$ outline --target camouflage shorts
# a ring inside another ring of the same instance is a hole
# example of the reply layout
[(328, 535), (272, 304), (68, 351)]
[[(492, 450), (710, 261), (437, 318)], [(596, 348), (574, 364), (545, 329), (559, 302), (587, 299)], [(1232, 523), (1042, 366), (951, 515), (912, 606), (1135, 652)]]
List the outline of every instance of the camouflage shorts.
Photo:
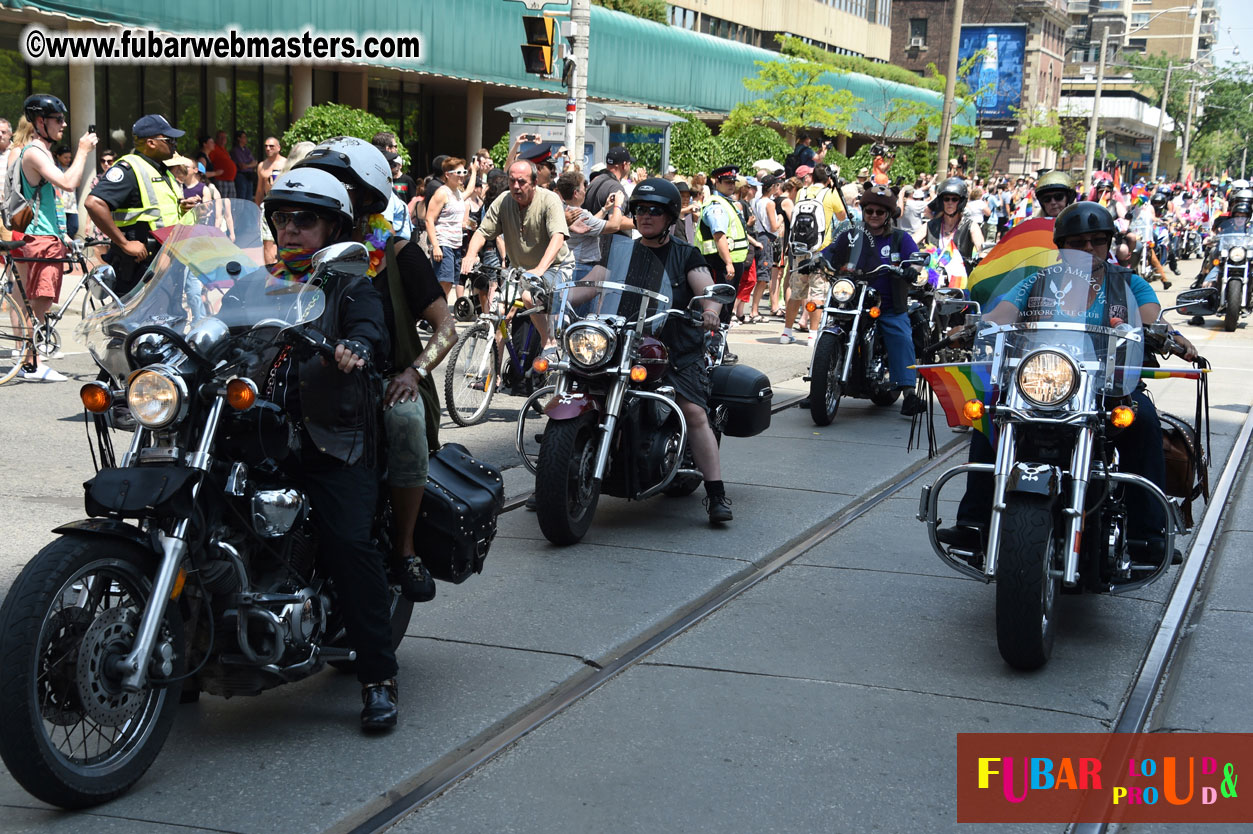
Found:
[(384, 412), (384, 423), (387, 439), (387, 481), (389, 486), (403, 488), (425, 487), (429, 468), (429, 452), (425, 422), (424, 404), (420, 399), (398, 404)]

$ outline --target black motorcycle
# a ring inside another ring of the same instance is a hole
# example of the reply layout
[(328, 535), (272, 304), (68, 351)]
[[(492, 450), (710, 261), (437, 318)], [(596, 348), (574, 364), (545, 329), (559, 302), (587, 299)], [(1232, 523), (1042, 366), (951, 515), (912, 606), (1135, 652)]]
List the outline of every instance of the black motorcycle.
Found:
[[(261, 268), (260, 216), (252, 202), (232, 200), (225, 230), (210, 216), (205, 224), (176, 227), (157, 256), (148, 282), (120, 305), (111, 305), (84, 322), (83, 331), (93, 355), (116, 374), (126, 369), (121, 389), (106, 379), (84, 385), (80, 398), (96, 422), (101, 469), (85, 486), (88, 519), (64, 525), (18, 575), (0, 611), (0, 753), (15, 779), (36, 798), (62, 807), (83, 809), (126, 792), (153, 763), (170, 730), (181, 695), (249, 695), (312, 675), (329, 664), (352, 665), (336, 590), (315, 558), (318, 547), (307, 497), (277, 465), (290, 452), (294, 429), (285, 412), (262, 398), (255, 380), (283, 349), (296, 357), (333, 356), (333, 348), (307, 325), (322, 314), (326, 299), (319, 285), (326, 274), (364, 275), (369, 261), (361, 244), (338, 244), (317, 253), (308, 283), (279, 280)], [(118, 457), (103, 417), (121, 403), (137, 428)], [(413, 607), (393, 587), (389, 598), (393, 646), (399, 644)], [(389, 548), (386, 502), (375, 520), (378, 548)], [(353, 371), (362, 384), (375, 384), (361, 371)]]
[[(675, 399), (675, 389), (666, 384), (670, 353), (657, 336), (667, 321), (676, 317), (700, 327), (699, 301), (709, 299), (725, 305), (734, 299), (734, 287), (715, 283), (687, 309), (671, 308), (671, 281), (662, 264), (648, 249), (624, 238), (614, 238), (604, 265), (584, 279), (556, 287), (551, 327), (562, 343), (562, 358), (540, 369), (555, 375), (555, 384), (538, 391), (521, 408), (516, 441), (525, 463), (536, 475), (535, 501), (540, 530), (553, 544), (566, 545), (579, 541), (590, 527), (601, 493), (637, 501), (662, 493), (680, 495), (692, 492), (702, 480), (691, 461), (686, 420)], [(771, 392), (766, 376), (748, 366), (719, 364), (711, 373), (710, 420), (716, 434), (751, 437), (769, 427)], [(542, 402), (546, 421), (537, 455), (526, 453), (524, 441), (533, 405)], [(722, 355), (724, 347), (715, 343), (706, 352), (705, 362)]]
[(1247, 316), (1253, 309), (1253, 288), (1250, 284), (1250, 270), (1249, 259), (1253, 252), (1253, 234), (1227, 232), (1218, 234), (1213, 242), (1210, 265), (1218, 271), (1214, 286), (1219, 290), (1217, 303), (1212, 305), (1194, 305), (1183, 310), (1192, 317), (1192, 324), (1202, 324), (1204, 316), (1217, 315), (1222, 318), (1225, 332), (1234, 332), (1241, 317)]

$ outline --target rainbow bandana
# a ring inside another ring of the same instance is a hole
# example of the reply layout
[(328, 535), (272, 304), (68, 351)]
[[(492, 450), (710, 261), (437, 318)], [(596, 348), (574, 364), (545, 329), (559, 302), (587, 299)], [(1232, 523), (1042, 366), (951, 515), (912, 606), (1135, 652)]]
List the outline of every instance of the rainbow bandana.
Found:
[(363, 242), (369, 252), (369, 265), (367, 273), (372, 279), (380, 271), (385, 255), (385, 247), (393, 232), (392, 224), (382, 213), (370, 215), (368, 219)]
[(312, 264), (312, 256), (318, 250), (302, 247), (280, 247), (277, 253), (278, 261), (268, 266), (271, 276), (288, 281), (304, 282), (308, 279)]

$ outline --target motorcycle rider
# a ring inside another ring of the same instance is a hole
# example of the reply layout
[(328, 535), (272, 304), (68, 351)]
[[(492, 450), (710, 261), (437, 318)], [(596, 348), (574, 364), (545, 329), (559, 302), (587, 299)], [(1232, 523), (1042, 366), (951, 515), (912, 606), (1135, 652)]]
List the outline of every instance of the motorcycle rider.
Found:
[[(866, 272), (881, 265), (899, 266), (919, 251), (916, 242), (901, 230), (893, 228), (893, 222), (901, 213), (895, 190), (887, 186), (868, 183), (860, 196), (863, 221), (861, 228), (855, 227), (842, 231), (831, 245), (823, 251), (823, 256), (835, 270)], [(878, 321), (887, 351), (892, 383), (905, 392), (901, 414), (911, 416), (925, 412), (926, 405), (915, 392), (916, 373), (910, 366), (917, 363), (908, 311), (908, 280), (890, 274), (880, 273), (871, 280), (871, 287), (878, 291), (883, 301)]]
[[(387, 259), (389, 236), (390, 165), (377, 146), (353, 137), (336, 137), (317, 145), (294, 170), (315, 169), (329, 173), (349, 189), (355, 216), (360, 218), (352, 238), (365, 244), (370, 254), (369, 276), (382, 299), (389, 340), (394, 350), (378, 357), (377, 368), (390, 378), (384, 396), (383, 426), (387, 437), (387, 480), (390, 488), (395, 527), (389, 565), (406, 598), (418, 603), (433, 599), (437, 590), (433, 579), (416, 554), (413, 533), (420, 511), (432, 448), (438, 446), (439, 403), (431, 374), (456, 341), (455, 324), (429, 259), (419, 246), (401, 246), (401, 241), (392, 236), (393, 261)], [(414, 326), (419, 319), (429, 322), (433, 334), (424, 347)], [(393, 298), (390, 271), (394, 265), (404, 298)], [(402, 308), (410, 319), (401, 328), (395, 310)]]
[(1166, 279), (1159, 255), (1159, 251), (1169, 251), (1168, 236), (1163, 228), (1159, 229), (1158, 214), (1167, 202), (1166, 196), (1160, 192), (1155, 192), (1151, 197), (1149, 202), (1133, 210), (1129, 231), (1126, 235), (1127, 244), (1135, 248), (1139, 258), (1148, 258), (1154, 273), (1162, 283), (1164, 289), (1169, 289), (1172, 284)]
[(1074, 203), (1077, 198), (1077, 192), (1072, 178), (1063, 171), (1051, 170), (1043, 174), (1037, 181), (1035, 189), (1035, 195), (1040, 205), (1042, 217), (1051, 218), (1056, 218), (1064, 208)]
[[(323, 559), (339, 597), (349, 641), (357, 653), (356, 668), (364, 704), (360, 722), (364, 731), (388, 730), (397, 723), (397, 659), (392, 648), (385, 557), (373, 543), (372, 527), (378, 497), (379, 475), (376, 457), (378, 395), (364, 366), (389, 352), (382, 300), (367, 278), (331, 274), (325, 282), (326, 310), (313, 326), (336, 345), (333, 365), (316, 356), (304, 360), (286, 349), (280, 352), (261, 381), (262, 396), (283, 407), (297, 428), (298, 450), (281, 463), (285, 472), (299, 484), (309, 499)], [(308, 281), (313, 253), (332, 243), (350, 240), (355, 222), (351, 200), (343, 184), (324, 171), (305, 169), (288, 172), (276, 181), (263, 202), (264, 215), (278, 246), (278, 262), (268, 268), (272, 274), (287, 280)]]
[[(1053, 239), (1060, 251), (1090, 252), (1092, 269), (1090, 306), (1086, 314), (1088, 321), (1098, 323), (1105, 314), (1106, 294), (1135, 301), (1143, 322), (1156, 322), (1162, 310), (1154, 290), (1141, 276), (1107, 260), (1115, 229), (1110, 213), (1097, 203), (1086, 201), (1069, 206), (1055, 220)], [(1154, 405), (1142, 385), (1131, 395), (1138, 415), (1132, 425), (1113, 438), (1124, 471), (1141, 475), (1160, 487), (1165, 483), (1165, 460), (1162, 448), (1160, 422)], [(993, 493), (993, 475), (986, 473), (971, 473), (957, 512), (956, 526), (936, 530), (937, 540), (963, 551), (978, 552), (986, 540)], [(1166, 518), (1162, 509), (1141, 490), (1133, 489), (1126, 494), (1130, 539), (1147, 542), (1145, 548), (1132, 550), (1137, 562), (1157, 564), (1167, 556), (1164, 552)], [(983, 318), (995, 324), (1010, 324), (1020, 319), (1036, 281), (1045, 279), (1043, 271), (1025, 279)], [(986, 434), (971, 430), (970, 463), (994, 463), (995, 452)], [(1172, 337), (1187, 350), (1187, 360), (1195, 359), (1195, 348), (1175, 330)], [(1182, 559), (1177, 551), (1170, 557), (1175, 564)]]
[[(703, 304), (701, 329), (672, 316), (667, 322), (659, 336), (669, 352), (670, 369), (666, 377), (667, 384), (675, 388), (677, 401), (687, 423), (693, 459), (703, 475), (706, 494), (704, 503), (711, 523), (721, 524), (732, 520), (731, 501), (726, 495), (721, 473), (718, 443), (708, 419), (707, 409), (710, 381), (702, 359), (704, 352), (704, 332), (716, 329), (720, 320), (717, 302), (706, 300)], [(695, 247), (674, 238), (671, 232), (681, 213), (681, 197), (676, 186), (664, 178), (643, 179), (633, 190), (628, 207), (640, 236), (636, 245), (648, 248), (666, 267), (666, 274), (672, 278), (671, 303), (674, 309), (686, 309), (692, 299), (714, 283), (705, 259)], [(730, 278), (724, 272), (718, 279)]]
[[(1253, 234), (1253, 225), (1250, 221), (1253, 210), (1253, 189), (1244, 189), (1233, 194), (1229, 214), (1215, 221), (1213, 231), (1212, 244), (1203, 259), (1202, 263), (1211, 263), (1218, 258), (1219, 236), (1223, 234)], [(1213, 287), (1217, 281), (1220, 265), (1213, 265), (1203, 277), (1193, 284), (1197, 287)], [(1192, 316), (1188, 322), (1193, 325), (1204, 325), (1203, 316)]]
[(974, 255), (983, 247), (984, 239), (980, 226), (963, 215), (968, 199), (967, 183), (959, 177), (950, 177), (943, 182), (928, 207), (934, 216), (925, 225), (924, 244), (942, 253), (951, 244), (961, 257), (966, 276), (974, 266)]

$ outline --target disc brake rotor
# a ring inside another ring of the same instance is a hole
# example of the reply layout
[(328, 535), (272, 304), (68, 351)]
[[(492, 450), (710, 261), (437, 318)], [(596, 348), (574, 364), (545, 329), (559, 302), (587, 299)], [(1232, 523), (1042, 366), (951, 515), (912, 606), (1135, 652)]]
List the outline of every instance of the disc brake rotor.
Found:
[(137, 612), (124, 608), (112, 608), (98, 615), (88, 629), (81, 646), (77, 666), (77, 678), (79, 698), (87, 715), (104, 726), (120, 726), (136, 715), (148, 694), (144, 691), (135, 693), (122, 690), (120, 683), (104, 668), (109, 659), (125, 652), (132, 646), (136, 636), (139, 618)]
[(71, 606), (57, 611), (48, 621), (46, 632), (49, 636), (44, 645), (40, 667), (43, 685), (40, 695), (40, 713), (44, 719), (57, 726), (69, 726), (79, 722), (83, 708), (79, 696), (76, 679), (77, 661), (83, 636), (91, 624), (91, 617), (88, 611), (78, 606)]

